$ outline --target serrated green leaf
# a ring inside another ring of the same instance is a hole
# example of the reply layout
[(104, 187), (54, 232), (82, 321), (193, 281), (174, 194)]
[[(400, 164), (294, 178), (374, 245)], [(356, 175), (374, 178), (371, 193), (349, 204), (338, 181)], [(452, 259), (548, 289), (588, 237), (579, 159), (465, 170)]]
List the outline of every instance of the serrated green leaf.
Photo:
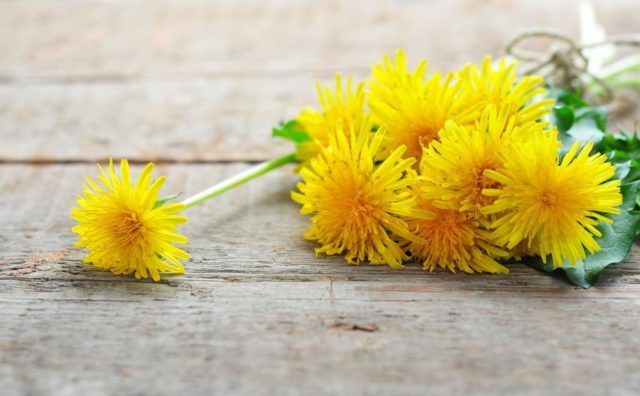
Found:
[(280, 124), (272, 129), (272, 137), (278, 137), (283, 138), (297, 144), (303, 142), (311, 140), (311, 139), (307, 132), (304, 131), (298, 122), (294, 119), (286, 122), (280, 122)]
[(628, 254), (633, 244), (639, 228), (640, 220), (640, 213), (634, 210), (636, 203), (640, 181), (622, 185), (621, 190), (623, 197), (623, 202), (620, 214), (610, 217), (614, 220), (612, 224), (602, 224), (599, 228), (603, 235), (595, 240), (602, 246), (599, 251), (578, 262), (575, 267), (565, 261), (562, 268), (554, 269), (551, 258), (544, 264), (540, 258), (527, 258), (522, 262), (541, 271), (550, 272), (556, 271), (563, 272), (571, 283), (584, 288), (590, 288), (595, 284), (602, 271), (608, 266), (623, 261)]
[(162, 206), (168, 202), (177, 198), (181, 196), (182, 194), (183, 193), (179, 193), (175, 194), (159, 198), (155, 202), (153, 207), (154, 209)]
[(635, 134), (621, 133), (616, 135), (606, 134), (601, 141), (597, 148), (599, 152), (605, 153), (613, 161), (632, 161), (632, 167), (640, 163), (640, 140)]
[(608, 156), (609, 160), (615, 163), (619, 166), (622, 162), (629, 164), (629, 171), (625, 176), (623, 182), (629, 183), (640, 179), (640, 140), (636, 135), (623, 132), (615, 135), (609, 134), (605, 135), (597, 147), (597, 151), (603, 153)]

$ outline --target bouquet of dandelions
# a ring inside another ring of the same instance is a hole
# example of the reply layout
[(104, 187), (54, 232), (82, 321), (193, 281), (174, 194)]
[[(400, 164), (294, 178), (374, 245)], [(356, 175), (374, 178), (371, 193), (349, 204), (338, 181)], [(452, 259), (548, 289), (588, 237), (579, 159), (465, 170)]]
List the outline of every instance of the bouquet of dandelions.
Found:
[[(623, 260), (629, 251), (640, 225), (636, 199), (640, 177), (640, 141), (629, 135), (610, 135), (605, 132), (606, 115), (601, 108), (589, 106), (576, 92), (546, 87), (544, 78), (533, 74), (517, 77), (514, 63), (504, 59), (494, 64), (487, 56), (480, 65), (468, 64), (454, 72), (427, 74), (427, 61), (421, 61), (413, 68), (408, 68), (404, 52), (398, 51), (393, 58), (385, 56), (373, 69), (370, 79), (358, 83), (337, 74), (333, 88), (317, 85), (320, 109), (306, 108), (292, 121), (280, 124), (272, 133), (296, 143), (296, 152), (261, 164), (178, 203), (170, 203), (176, 196), (158, 198), (164, 177), (152, 178), (152, 163), (146, 166), (134, 185), (126, 159), (121, 161), (119, 174), (112, 161), (95, 181), (87, 177), (84, 191), (71, 215), (79, 224), (72, 229), (79, 237), (78, 247), (89, 249), (84, 261), (114, 273), (159, 280), (162, 273), (182, 273), (188, 254), (176, 245), (187, 243), (187, 238), (177, 233), (177, 226), (187, 220), (180, 212), (287, 163), (296, 163), (301, 180), (291, 197), (312, 222), (304, 237), (317, 243), (316, 255), (343, 255), (347, 264), (385, 264), (398, 270), (408, 262), (419, 262), (426, 271), (440, 269), (470, 273), (508, 273), (508, 263), (519, 260), (544, 271), (564, 270), (572, 282), (585, 288), (593, 284), (603, 267)], [(630, 73), (639, 66), (626, 60)]]

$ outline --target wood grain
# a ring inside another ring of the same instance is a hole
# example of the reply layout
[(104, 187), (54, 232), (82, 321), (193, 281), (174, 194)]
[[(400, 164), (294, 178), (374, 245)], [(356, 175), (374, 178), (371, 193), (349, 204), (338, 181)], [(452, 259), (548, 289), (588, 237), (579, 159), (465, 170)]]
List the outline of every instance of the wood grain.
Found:
[(283, 120), (295, 117), (302, 106), (316, 101), (312, 79), (306, 78), (272, 79), (250, 78), (181, 82), (151, 82), (76, 84), (41, 84), (22, 86), (10, 85), (0, 86), (0, 136), (5, 139), (0, 148), (0, 161), (93, 161), (111, 156), (138, 159), (187, 162), (206, 161), (262, 160), (293, 150), (293, 146), (284, 140), (271, 138), (271, 128)]
[[(301, 106), (315, 103), (313, 80), (328, 81), (338, 71), (363, 77), (383, 53), (405, 47), (413, 60), (426, 55), (434, 68), (453, 68), (469, 61), (478, 61), (486, 54), (499, 55), (507, 40), (522, 29), (543, 26), (575, 33), (577, 24), (576, 1), (375, 1), (186, 1), (68, 1), (0, 1), (0, 161), (91, 161), (109, 156), (184, 161), (262, 160), (287, 151), (288, 146), (270, 141), (270, 130), (278, 121), (295, 116)], [(634, 0), (603, 1), (594, 2), (602, 22), (611, 33), (629, 33), (635, 28)]]
[[(545, 276), (523, 265), (513, 265), (509, 276), (425, 273), (415, 264), (400, 272), (382, 267), (347, 267), (340, 258), (314, 257), (312, 245), (300, 236), (308, 224), (288, 195), (297, 178), (285, 168), (186, 212), (191, 222), (181, 229), (190, 239), (187, 273), (156, 283), (111, 275), (80, 263), (84, 253), (74, 248), (69, 213), (81, 188), (81, 176), (97, 174), (91, 162), (110, 157), (161, 161), (158, 172), (169, 176), (164, 192), (194, 193), (247, 167), (246, 161), (259, 161), (290, 150), (288, 144), (271, 142), (270, 127), (314, 100), (313, 80), (329, 81), (336, 70), (362, 77), (382, 53), (405, 47), (412, 60), (427, 55), (435, 68), (451, 68), (489, 53), (498, 54), (508, 37), (523, 29), (543, 25), (576, 33), (576, 1), (528, 0), (398, 1), (122, 0), (109, 2), (88, 0), (0, 0), (0, 379), (1, 395), (130, 395), (211, 394), (274, 395), (327, 394), (478, 395), (633, 395), (640, 389), (640, 250), (635, 246), (625, 263), (607, 268), (596, 288), (587, 291), (571, 286), (558, 276)], [(600, 19), (612, 34), (637, 30), (636, 0), (594, 1)]]
[[(75, 237), (67, 230), (73, 224), (68, 216), (83, 174), (95, 174), (95, 167), (83, 165), (28, 166), (3, 164), (0, 182), (4, 205), (0, 208), (2, 264), (0, 268), (0, 383), (7, 394), (199, 394), (488, 394), (632, 394), (640, 385), (640, 343), (635, 335), (640, 330), (638, 248), (625, 264), (608, 268), (596, 289), (585, 291), (517, 264), (508, 276), (426, 273), (413, 266), (401, 272), (378, 266), (347, 267), (339, 258), (314, 258), (311, 245), (300, 237), (308, 221), (297, 215), (298, 207), (287, 196), (296, 178), (285, 168), (186, 213), (191, 221), (182, 231), (190, 237), (188, 273), (156, 283), (114, 276), (79, 263), (83, 253), (71, 247)], [(169, 177), (165, 192), (194, 191), (247, 167), (241, 164), (222, 165), (165, 165), (158, 170)]]

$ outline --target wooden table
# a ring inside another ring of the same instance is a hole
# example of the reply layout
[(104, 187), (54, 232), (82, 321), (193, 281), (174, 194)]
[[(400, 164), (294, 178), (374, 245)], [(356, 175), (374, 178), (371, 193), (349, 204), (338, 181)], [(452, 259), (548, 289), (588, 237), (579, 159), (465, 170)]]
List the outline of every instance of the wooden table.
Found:
[[(509, 1), (219, 1), (24, 1), (0, 1), (0, 364), (1, 395), (203, 394), (402, 394), (564, 394), (624, 395), (640, 393), (640, 274), (636, 247), (627, 262), (607, 269), (596, 288), (586, 291), (518, 264), (509, 276), (426, 273), (414, 266), (402, 272), (376, 266), (346, 267), (340, 258), (316, 258), (301, 234), (308, 224), (288, 196), (297, 179), (290, 169), (283, 169), (187, 212), (191, 222), (181, 229), (190, 239), (186, 276), (169, 277), (159, 283), (111, 275), (82, 264), (83, 252), (72, 248), (70, 209), (81, 189), (81, 176), (96, 174), (95, 162), (124, 156), (139, 163), (154, 159), (169, 180), (164, 191), (192, 193), (258, 162), (289, 151), (292, 147), (270, 138), (270, 128), (280, 120), (294, 116), (301, 105), (315, 103), (313, 80), (329, 81), (336, 70), (362, 77), (381, 54), (403, 46), (413, 60), (428, 55), (434, 67), (455, 67), (499, 51), (510, 36), (527, 27), (545, 25), (575, 33), (577, 24), (576, 2), (551, 0)], [(602, 1), (595, 2), (602, 21), (613, 34), (638, 30), (637, 0)]]

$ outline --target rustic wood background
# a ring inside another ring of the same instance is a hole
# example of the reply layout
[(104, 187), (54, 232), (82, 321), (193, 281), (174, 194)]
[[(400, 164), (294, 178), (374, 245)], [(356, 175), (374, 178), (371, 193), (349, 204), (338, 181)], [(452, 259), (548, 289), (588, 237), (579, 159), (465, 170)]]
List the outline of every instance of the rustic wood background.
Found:
[[(379, 267), (349, 267), (338, 258), (316, 258), (301, 234), (308, 224), (287, 196), (297, 178), (286, 168), (189, 211), (190, 223), (181, 230), (190, 238), (187, 274), (158, 283), (114, 276), (81, 264), (82, 252), (74, 249), (69, 212), (81, 187), (81, 176), (96, 174), (95, 162), (113, 156), (140, 161), (155, 160), (169, 181), (164, 191), (192, 193), (260, 161), (291, 150), (288, 144), (270, 139), (270, 126), (294, 115), (300, 106), (314, 102), (313, 80), (328, 81), (337, 70), (363, 77), (382, 52), (404, 47), (413, 59), (427, 55), (434, 67), (455, 67), (489, 53), (498, 55), (507, 38), (526, 27), (547, 26), (576, 33), (578, 1), (537, 0), (393, 1), (197, 1), (90, 1), (0, 0), (0, 351), (0, 392), (4, 395), (211, 394), (404, 394), (522, 394), (627, 395), (640, 391), (640, 248), (625, 263), (607, 269), (597, 287), (587, 291), (517, 264), (509, 276), (426, 273), (414, 267), (401, 272)], [(637, 0), (595, 1), (601, 22), (614, 34), (638, 30)]]

